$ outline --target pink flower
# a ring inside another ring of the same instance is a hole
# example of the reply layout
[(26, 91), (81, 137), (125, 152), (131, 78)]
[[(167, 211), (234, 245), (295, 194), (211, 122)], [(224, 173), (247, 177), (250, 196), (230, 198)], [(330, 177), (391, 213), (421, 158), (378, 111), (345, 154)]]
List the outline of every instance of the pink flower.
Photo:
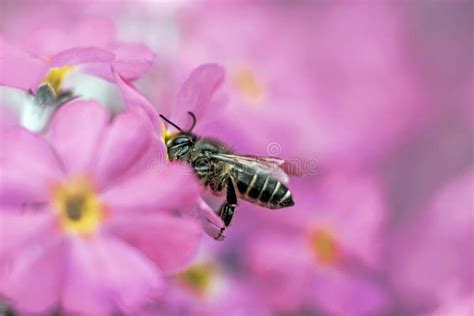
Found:
[(84, 72), (101, 77), (109, 81), (113, 81), (110, 65), (114, 66), (117, 71), (125, 78), (132, 80), (138, 79), (143, 73), (149, 69), (154, 60), (154, 55), (144, 44), (126, 44), (117, 41), (113, 24), (106, 19), (90, 18), (84, 18), (77, 24), (70, 21), (64, 21), (60, 23), (50, 16), (55, 23), (41, 21), (38, 25), (34, 24), (34, 20), (29, 22), (31, 31), (17, 36), (6, 34), (0, 37), (0, 85), (36, 92), (42, 81), (49, 82), (58, 94), (64, 77), (68, 72), (78, 69)]
[[(111, 121), (108, 112), (96, 102), (74, 101), (57, 111), (45, 136), (33, 134), (20, 127), (5, 127), (2, 131), (1, 175), (0, 184), (0, 293), (9, 300), (14, 307), (25, 313), (48, 313), (58, 308), (70, 313), (85, 315), (109, 315), (114, 312), (132, 312), (157, 295), (163, 286), (163, 275), (184, 268), (195, 255), (200, 241), (199, 227), (193, 220), (175, 215), (176, 210), (190, 208), (189, 201), (196, 200), (198, 189), (194, 178), (163, 162), (164, 146), (155, 136), (149, 123), (136, 113), (121, 113)], [(150, 169), (150, 161), (155, 162), (155, 168)]]
[(166, 296), (164, 296), (149, 306), (145, 315), (174, 315), (178, 314), (195, 315), (258, 315), (260, 316), (271, 315), (271, 311), (261, 298), (257, 290), (245, 275), (234, 275), (225, 272), (218, 260), (205, 256), (199, 259), (187, 269), (179, 274), (170, 281), (171, 289)]
[(447, 185), (439, 191), (428, 205), (414, 215), (407, 218), (395, 229), (390, 245), (390, 279), (403, 309), (410, 310), (418, 310), (429, 312), (444, 305), (455, 305), (474, 293), (474, 278), (473, 237), (474, 219), (472, 190), (474, 182), (474, 171), (470, 170)]
[[(115, 81), (111, 72), (111, 66), (125, 78), (131, 81), (140, 78), (153, 64), (156, 55), (145, 45), (140, 43), (125, 43), (118, 41), (113, 22), (105, 18), (78, 14), (84, 12), (84, 7), (77, 3), (69, 2), (65, 3), (48, 4), (26, 3), (19, 6), (5, 5), (5, 19), (0, 37), (0, 85), (19, 89), (29, 92), (22, 99), (9, 103), (21, 111), (20, 118), (22, 125), (33, 131), (42, 131), (57, 107), (71, 99), (84, 94), (83, 86), (70, 86), (76, 76), (67, 81), (72, 72), (80, 72), (99, 77), (112, 82)], [(82, 82), (85, 86), (91, 81), (85, 75)], [(7, 96), (15, 95), (15, 91), (7, 91)], [(84, 93), (89, 96), (89, 90)]]
[[(263, 298), (273, 309), (296, 312), (308, 308), (333, 315), (364, 315), (381, 313), (387, 306), (387, 296), (377, 277), (381, 271), (381, 244), (386, 211), (377, 182), (369, 177), (352, 177), (332, 175), (322, 181), (308, 180), (293, 182), (294, 197), (298, 202), (292, 210), (275, 214), (266, 214), (265, 221), (263, 211), (257, 214), (256, 209), (251, 216), (249, 210), (241, 210), (253, 218), (253, 228), (246, 232), (244, 226), (239, 234), (252, 235), (251, 240), (247, 240), (247, 249), (244, 256), (249, 271), (258, 282), (254, 285), (259, 287)], [(250, 225), (250, 219), (243, 218), (243, 225)], [(286, 291), (280, 291), (283, 286)]]

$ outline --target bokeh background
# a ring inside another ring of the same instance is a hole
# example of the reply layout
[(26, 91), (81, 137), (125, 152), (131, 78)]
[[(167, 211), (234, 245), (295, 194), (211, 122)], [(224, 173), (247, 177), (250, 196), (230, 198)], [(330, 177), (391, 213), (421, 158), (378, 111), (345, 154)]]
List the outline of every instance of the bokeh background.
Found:
[[(474, 84), (473, 57), (474, 2), (470, 1), (206, 1), (3, 1), (0, 5), (1, 37), (11, 42), (28, 42), (31, 34), (40, 28), (79, 29), (92, 18), (110, 20), (120, 41), (146, 44), (156, 55), (155, 64), (135, 84), (160, 113), (171, 114), (175, 93), (190, 71), (200, 64), (212, 62), (223, 66), (227, 75), (219, 96), (226, 101), (209, 108), (207, 116), (199, 119), (196, 133), (225, 140), (238, 153), (278, 156), (296, 163), (304, 175), (289, 180), (296, 206), (273, 212), (242, 201), (222, 243), (204, 235), (199, 255), (185, 271), (169, 276), (167, 291), (145, 311), (150, 315), (436, 315), (456, 316), (474, 315), (473, 121)], [(83, 74), (72, 74), (64, 84), (82, 97), (99, 100), (115, 113), (122, 109), (120, 94), (114, 84)], [(40, 124), (25, 104), (22, 92), (1, 87), (2, 107), (31, 129)]]

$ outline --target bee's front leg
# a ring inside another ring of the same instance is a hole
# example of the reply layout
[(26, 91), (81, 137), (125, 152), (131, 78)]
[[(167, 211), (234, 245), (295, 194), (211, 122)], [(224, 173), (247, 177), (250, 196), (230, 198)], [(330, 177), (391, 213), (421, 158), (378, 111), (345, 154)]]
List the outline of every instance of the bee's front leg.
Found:
[(227, 181), (226, 188), (226, 201), (221, 207), (219, 213), (220, 218), (222, 219), (225, 225), (221, 230), (219, 234), (215, 239), (217, 239), (224, 233), (225, 227), (229, 226), (233, 217), (235, 208), (237, 205), (237, 196), (235, 191), (235, 187), (233, 181), (231, 177), (228, 177), (226, 181)]

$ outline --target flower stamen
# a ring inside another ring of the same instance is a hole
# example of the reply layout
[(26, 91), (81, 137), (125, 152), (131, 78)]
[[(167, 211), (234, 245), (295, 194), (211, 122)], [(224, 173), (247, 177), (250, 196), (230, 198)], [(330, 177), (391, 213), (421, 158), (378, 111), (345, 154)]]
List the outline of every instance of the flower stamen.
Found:
[(86, 235), (92, 234), (98, 227), (105, 218), (104, 206), (99, 200), (90, 182), (84, 177), (78, 177), (67, 180), (63, 183), (57, 185), (52, 188), (52, 199), (54, 208), (57, 215), (60, 226), (67, 233)]
[(72, 67), (70, 66), (66, 66), (62, 67), (52, 68), (50, 70), (46, 76), (43, 81), (44, 84), (49, 84), (52, 88), (55, 91), (56, 95), (60, 95), (63, 82), (64, 82), (66, 75), (70, 73), (72, 71)]
[(243, 94), (246, 99), (253, 102), (259, 101), (263, 97), (264, 91), (262, 84), (258, 81), (254, 73), (250, 70), (243, 69), (235, 72), (233, 78), (233, 82), (238, 90)]
[(192, 266), (178, 275), (178, 278), (182, 284), (197, 294), (203, 296), (209, 295), (215, 283), (218, 276), (218, 272), (215, 266), (210, 263), (203, 262)]
[(310, 233), (310, 245), (318, 261), (319, 262), (326, 265), (330, 265), (334, 264), (338, 261), (339, 257), (339, 248), (337, 243), (334, 237), (330, 231), (321, 228), (317, 228)]

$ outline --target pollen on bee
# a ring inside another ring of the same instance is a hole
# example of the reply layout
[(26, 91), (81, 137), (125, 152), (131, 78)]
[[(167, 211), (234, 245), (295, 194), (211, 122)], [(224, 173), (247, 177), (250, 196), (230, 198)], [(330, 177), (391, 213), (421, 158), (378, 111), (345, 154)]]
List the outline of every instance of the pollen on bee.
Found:
[(164, 143), (166, 144), (167, 141), (172, 137), (174, 133), (171, 131), (165, 128), (163, 128), (162, 137)]
[(167, 128), (163, 127), (162, 135), (162, 139), (165, 145), (167, 145), (167, 142), (176, 135), (178, 134), (178, 132), (169, 130)]
[[(167, 145), (167, 143), (176, 133), (169, 130), (164, 126), (163, 126), (161, 138), (162, 137), (163, 144)], [(168, 154), (166, 157), (169, 160)]]

